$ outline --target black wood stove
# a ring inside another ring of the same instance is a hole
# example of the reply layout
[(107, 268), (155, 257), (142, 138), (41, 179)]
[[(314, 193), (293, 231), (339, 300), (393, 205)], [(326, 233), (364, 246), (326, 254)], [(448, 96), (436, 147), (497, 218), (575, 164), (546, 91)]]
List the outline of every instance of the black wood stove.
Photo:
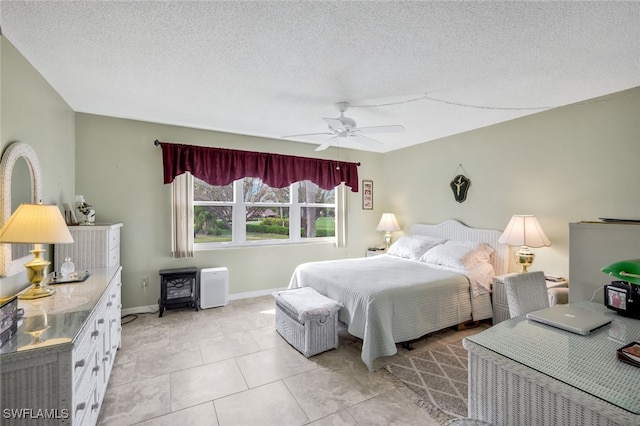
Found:
[(197, 277), (198, 269), (194, 267), (171, 269), (160, 270), (159, 274), (161, 277), (161, 296), (158, 302), (159, 306), (159, 317), (162, 317), (165, 309), (170, 309), (188, 307), (192, 307), (198, 310), (198, 294)]

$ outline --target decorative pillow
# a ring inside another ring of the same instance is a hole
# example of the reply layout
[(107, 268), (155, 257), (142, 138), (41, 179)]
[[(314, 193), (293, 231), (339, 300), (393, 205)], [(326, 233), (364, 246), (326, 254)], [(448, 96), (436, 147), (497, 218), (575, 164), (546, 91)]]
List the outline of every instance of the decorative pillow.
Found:
[(414, 260), (418, 260), (426, 251), (444, 242), (446, 240), (429, 237), (422, 237), (418, 238), (408, 237), (402, 237), (390, 246), (387, 252), (388, 255)]
[(481, 264), (490, 262), (490, 255), (494, 250), (489, 245), (482, 243), (455, 241), (446, 241), (445, 243), (437, 246), (427, 251), (419, 260), (423, 262), (461, 269), (469, 269)]

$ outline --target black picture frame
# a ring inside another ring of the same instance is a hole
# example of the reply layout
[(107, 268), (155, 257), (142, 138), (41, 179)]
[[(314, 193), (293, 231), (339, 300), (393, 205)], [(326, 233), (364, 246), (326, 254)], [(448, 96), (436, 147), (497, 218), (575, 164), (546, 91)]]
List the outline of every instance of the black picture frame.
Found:
[(373, 180), (362, 180), (362, 210), (373, 210)]

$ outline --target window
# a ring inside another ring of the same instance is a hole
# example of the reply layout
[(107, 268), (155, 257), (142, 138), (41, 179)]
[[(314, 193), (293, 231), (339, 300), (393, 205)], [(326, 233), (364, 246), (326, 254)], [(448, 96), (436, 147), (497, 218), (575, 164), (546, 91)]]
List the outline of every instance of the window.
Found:
[(194, 242), (197, 249), (203, 249), (230, 246), (293, 243), (328, 240), (334, 242), (336, 225), (336, 200), (335, 189), (325, 190), (310, 181), (296, 182), (285, 188), (272, 188), (258, 178), (246, 177), (225, 186), (214, 186), (194, 177)]

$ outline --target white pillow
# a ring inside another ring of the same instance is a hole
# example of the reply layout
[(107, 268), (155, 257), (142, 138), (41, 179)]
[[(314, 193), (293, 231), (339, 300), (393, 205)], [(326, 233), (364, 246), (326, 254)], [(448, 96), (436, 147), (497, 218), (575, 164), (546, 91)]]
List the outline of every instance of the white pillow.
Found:
[(427, 251), (419, 260), (423, 262), (461, 269), (469, 269), (481, 264), (490, 262), (490, 255), (494, 250), (489, 245), (482, 243), (455, 241), (446, 241), (445, 243), (437, 246)]
[(444, 242), (446, 240), (429, 237), (411, 238), (413, 237), (402, 237), (390, 246), (387, 252), (388, 255), (414, 260), (418, 260), (426, 251)]

